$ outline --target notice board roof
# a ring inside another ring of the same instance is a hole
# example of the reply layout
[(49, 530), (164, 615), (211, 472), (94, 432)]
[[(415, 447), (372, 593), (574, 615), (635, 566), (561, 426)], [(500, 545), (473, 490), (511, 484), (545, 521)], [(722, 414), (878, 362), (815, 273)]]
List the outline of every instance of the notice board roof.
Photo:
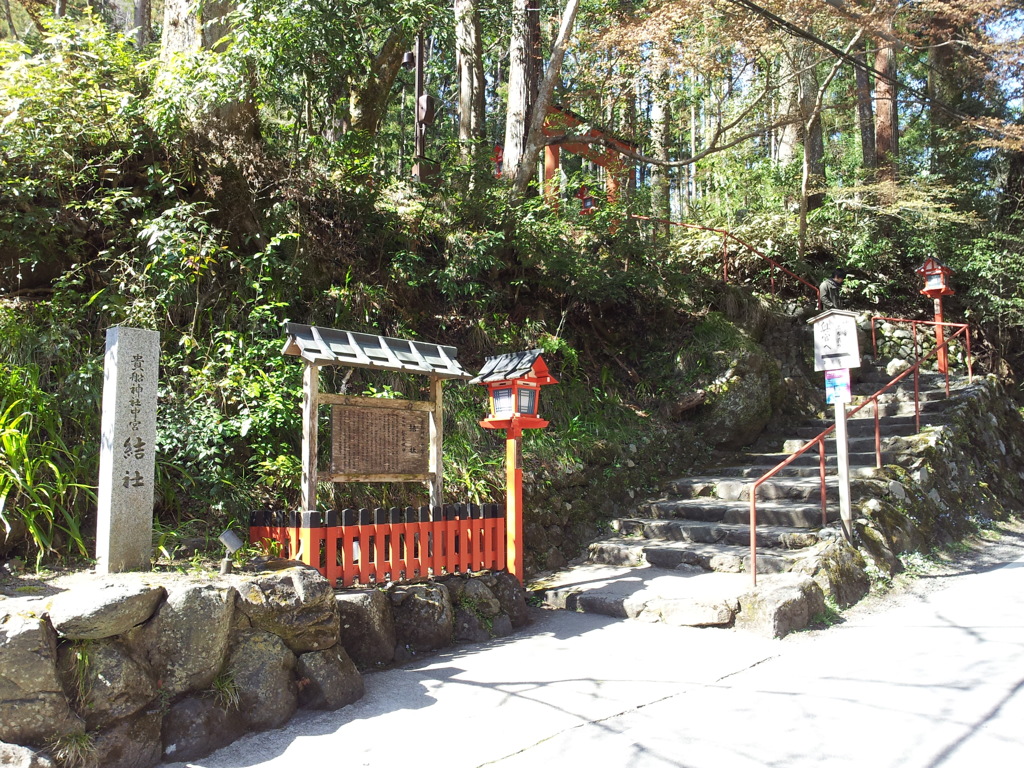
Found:
[(284, 326), (288, 338), (282, 351), (284, 355), (298, 356), (312, 364), (323, 365), (337, 365), (432, 375), (444, 378), (465, 380), (472, 377), (457, 363), (457, 348), (425, 342), (406, 340), (316, 326), (288, 323)]

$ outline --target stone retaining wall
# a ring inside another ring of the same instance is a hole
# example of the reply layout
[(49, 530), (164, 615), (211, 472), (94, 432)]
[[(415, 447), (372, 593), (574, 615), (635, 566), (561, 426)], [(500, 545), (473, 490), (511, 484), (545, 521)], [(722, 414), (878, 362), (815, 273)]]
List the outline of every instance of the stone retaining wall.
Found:
[(0, 766), (96, 765), (105, 768), (146, 768), (164, 760), (193, 760), (233, 741), (245, 732), (281, 727), (299, 707), (334, 710), (360, 699), (364, 689), (360, 672), (447, 646), (458, 640), (479, 641), (508, 634), (528, 621), (524, 591), (508, 573), (486, 573), (373, 589), (335, 591), (314, 569), (288, 561), (275, 561), (271, 570), (199, 580), (154, 573), (80, 577), (71, 588), (50, 596), (0, 599)]
[(881, 575), (891, 575), (903, 568), (899, 556), (905, 552), (923, 551), (955, 541), (982, 528), (991, 520), (1005, 519), (1024, 511), (1024, 422), (1018, 406), (995, 376), (977, 377), (973, 385), (954, 392), (943, 424), (925, 428), (920, 434), (905, 438), (900, 463), (886, 466), (884, 473), (889, 482), (886, 494), (859, 501), (860, 517), (855, 521), (860, 551)]

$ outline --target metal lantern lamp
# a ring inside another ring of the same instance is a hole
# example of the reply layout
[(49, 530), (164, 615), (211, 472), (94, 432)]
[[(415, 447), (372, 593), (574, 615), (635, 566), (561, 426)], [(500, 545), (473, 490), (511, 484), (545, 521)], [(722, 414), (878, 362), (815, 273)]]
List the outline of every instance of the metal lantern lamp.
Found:
[(539, 417), (540, 390), (542, 386), (559, 383), (550, 373), (539, 349), (486, 358), (482, 371), (470, 382), (484, 385), (488, 391), (490, 414), (479, 423), (487, 429), (507, 429), (542, 428), (548, 426), (549, 422)]
[(585, 185), (580, 187), (575, 195), (581, 202), (580, 214), (592, 214), (596, 211), (597, 205), (597, 201), (595, 197), (591, 195), (588, 188)]
[(954, 271), (934, 258), (928, 258), (923, 265), (915, 270), (924, 280), (924, 286), (920, 293), (934, 299), (955, 293), (948, 282)]
[(950, 280), (953, 270), (943, 264), (936, 259), (929, 257), (924, 264), (915, 270), (924, 280), (924, 286), (920, 293), (933, 299), (934, 305), (936, 343), (938, 347), (937, 358), (937, 365), (939, 372), (945, 375), (948, 371), (948, 351), (945, 346), (942, 301), (943, 296), (953, 295), (955, 292), (950, 285)]
[(522, 430), (529, 428), (544, 428), (550, 423), (539, 416), (540, 387), (559, 383), (550, 373), (538, 349), (486, 358), (484, 366), (471, 383), (483, 384), (488, 390), (489, 415), (479, 423), (486, 429), (506, 429), (506, 476), (507, 480), (506, 533), (507, 561), (510, 572), (522, 582), (523, 578), (522, 454), (521, 449)]

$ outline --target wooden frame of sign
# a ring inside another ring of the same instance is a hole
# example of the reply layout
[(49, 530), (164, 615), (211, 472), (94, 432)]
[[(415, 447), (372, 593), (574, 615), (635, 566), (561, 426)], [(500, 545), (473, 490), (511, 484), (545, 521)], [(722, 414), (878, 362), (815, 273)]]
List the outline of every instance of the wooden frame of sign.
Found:
[[(288, 340), (282, 353), (302, 357), (305, 363), (303, 375), (301, 509), (316, 510), (317, 485), (321, 482), (422, 482), (428, 485), (431, 508), (443, 506), (442, 467), (443, 412), (442, 387), (444, 378), (468, 380), (471, 376), (458, 365), (455, 348), (297, 324), (287, 324)], [(320, 392), (319, 369), (324, 365), (340, 365), (427, 375), (429, 380), (429, 401), (360, 397)], [(319, 470), (319, 409), (323, 404), (332, 406), (331, 467), (326, 471)]]
[[(315, 509), (318, 482), (423, 482), (429, 484), (430, 506), (441, 506), (443, 502), (442, 473), (443, 403), (441, 377), (430, 376), (430, 401), (420, 401), (360, 397), (319, 392), (319, 366), (307, 364), (303, 376), (302, 509)], [(318, 418), (320, 405), (332, 405), (332, 435), (331, 468), (325, 471), (318, 470), (316, 461), (319, 450)], [(376, 463), (385, 471), (374, 471), (371, 467)]]

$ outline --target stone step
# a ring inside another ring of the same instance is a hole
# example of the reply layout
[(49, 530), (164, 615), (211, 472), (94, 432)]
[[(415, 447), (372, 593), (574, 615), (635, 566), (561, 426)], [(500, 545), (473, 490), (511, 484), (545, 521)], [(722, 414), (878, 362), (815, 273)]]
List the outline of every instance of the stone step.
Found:
[[(669, 499), (665, 498), (643, 502), (638, 507), (641, 516), (656, 519), (683, 519), (732, 524), (749, 524), (750, 508), (747, 502), (723, 501), (711, 499)], [(759, 524), (812, 528), (820, 527), (822, 523), (821, 505), (792, 502), (784, 503), (758, 500), (757, 511)], [(826, 516), (829, 522), (838, 519), (838, 509), (829, 509)]]
[[(631, 537), (652, 540), (679, 541), (706, 544), (720, 543), (741, 546), (749, 546), (750, 526), (746, 525), (670, 519), (666, 520), (639, 518), (619, 518), (612, 521), (612, 527), (622, 538)], [(812, 529), (784, 526), (759, 525), (757, 529), (757, 543), (759, 548), (782, 549), (799, 549), (817, 544), (821, 540), (816, 531)]]
[[(890, 375), (883, 368), (868, 366), (857, 370), (855, 386), (861, 385), (873, 387), (872, 393), (890, 383), (897, 374)], [(921, 390), (932, 390), (945, 392), (946, 384), (946, 376), (937, 372), (927, 370), (918, 374), (918, 385)], [(949, 375), (949, 387), (951, 391), (966, 386), (970, 383), (965, 371), (951, 371)], [(913, 390), (915, 377), (913, 372), (896, 383), (895, 388)]]
[[(874, 410), (869, 404), (855, 414), (848, 416), (848, 425), (851, 430), (869, 428), (873, 430), (874, 424)], [(904, 415), (880, 415), (879, 420), (882, 427), (891, 426), (895, 427), (904, 426), (915, 427), (918, 420), (912, 412)], [(942, 410), (935, 410), (920, 414), (920, 421), (922, 425), (931, 424), (942, 424), (946, 422), (946, 418)], [(835, 423), (831, 415), (827, 418), (807, 419), (799, 426), (806, 427), (819, 427), (818, 432), (823, 431), (825, 427)]]
[[(747, 573), (751, 572), (749, 544), (739, 545), (719, 543), (711, 544), (678, 541), (650, 540), (630, 538), (609, 538), (590, 544), (588, 552), (588, 561), (599, 564), (626, 566), (642, 566), (646, 564), (665, 569), (699, 570), (725, 573)], [(801, 558), (793, 550), (758, 551), (758, 574), (789, 572)]]
[[(754, 479), (760, 478), (776, 466), (765, 463), (756, 465), (744, 465), (729, 467), (719, 467), (717, 472), (724, 477), (740, 477)], [(817, 460), (817, 454), (815, 453), (815, 463), (792, 464), (778, 471), (773, 479), (787, 477), (808, 477), (819, 478), (820, 469)], [(851, 478), (870, 479), (879, 477), (880, 471), (874, 465), (874, 454), (871, 454), (871, 466), (857, 466), (851, 465), (850, 472)], [(835, 475), (836, 471), (836, 460), (834, 456), (826, 459), (826, 472)]]
[[(915, 433), (905, 436), (881, 436), (880, 440), (883, 453), (898, 453), (911, 451), (916, 443)], [(870, 454), (872, 458), (870, 463), (874, 464), (875, 436), (871, 435), (848, 436), (847, 443), (851, 463), (853, 463), (853, 454)], [(809, 441), (805, 439), (788, 439), (783, 443), (782, 451), (788, 455), (801, 449)], [(826, 452), (834, 454), (836, 449), (834, 433), (826, 439)], [(817, 455), (818, 449), (813, 447), (812, 451)]]
[(752, 588), (749, 574), (666, 570), (648, 566), (629, 568), (587, 564), (551, 576), (533, 585), (532, 591), (547, 607), (662, 623), (675, 626), (714, 627), (734, 627), (772, 637), (780, 637), (796, 629), (805, 627), (825, 606), (808, 577), (793, 573), (759, 575), (757, 589)]
[[(882, 402), (896, 400), (908, 400), (913, 401), (914, 393), (914, 384), (912, 379), (902, 381), (897, 385), (883, 392), (878, 398)], [(937, 401), (947, 397), (943, 384), (926, 385), (923, 381), (918, 388), (918, 396), (921, 401)], [(884, 383), (868, 382), (861, 382), (851, 385), (851, 392), (855, 398), (868, 398), (877, 393)], [(954, 389), (951, 382), (951, 394)]]
[[(882, 437), (901, 436), (910, 436), (916, 434), (917, 430), (914, 418), (910, 417), (887, 417), (879, 420), (879, 433)], [(848, 432), (851, 437), (865, 437), (869, 436), (873, 439), (875, 432), (875, 422), (873, 416), (869, 419), (848, 419)], [(835, 422), (830, 420), (816, 421), (797, 428), (792, 435), (805, 441), (816, 437)], [(832, 443), (835, 439), (835, 431), (833, 430), (826, 439)], [(893, 423), (888, 420), (898, 418), (905, 421)], [(923, 419), (922, 426), (926, 426)]]
[[(755, 476), (759, 477), (791, 456), (792, 452), (766, 452), (764, 453), (751, 453), (740, 456), (746, 463), (735, 467), (754, 467), (762, 470)], [(872, 451), (850, 451), (849, 460), (851, 468), (862, 468), (875, 469), (876, 457), (872, 444)], [(812, 467), (814, 472), (818, 472), (819, 462), (819, 452), (817, 447), (813, 447), (793, 460), (787, 467)], [(835, 474), (837, 470), (837, 459), (834, 452), (826, 452), (826, 473)], [(882, 465), (893, 463), (896, 458), (895, 452), (882, 450)], [(726, 475), (727, 467), (722, 467), (717, 470)], [(806, 441), (798, 443), (802, 447)]]
[[(912, 396), (908, 399), (899, 399), (879, 397), (879, 416), (913, 416), (918, 409), (922, 415), (942, 413), (949, 407), (949, 399), (944, 396), (933, 400), (921, 399), (916, 410)], [(869, 403), (859, 410), (851, 419), (864, 418), (874, 418), (875, 407)], [(849, 408), (854, 408), (864, 403), (864, 398), (855, 399)]]
[[(673, 496), (688, 499), (708, 498), (729, 501), (749, 501), (753, 479), (726, 475), (707, 475), (672, 480), (666, 484), (665, 490)], [(821, 485), (819, 473), (805, 476), (791, 476), (775, 477), (761, 484), (758, 490), (758, 500), (815, 500), (820, 501)], [(838, 479), (834, 477), (826, 477), (826, 498), (838, 498)]]
[(740, 605), (740, 597), (751, 590), (750, 575), (714, 573), (687, 573), (668, 571), (650, 566), (627, 568), (588, 564), (552, 576), (534, 585), (533, 592), (541, 597), (543, 604), (550, 608), (599, 614), (619, 618), (631, 618), (665, 623), (678, 626), (732, 626)]

